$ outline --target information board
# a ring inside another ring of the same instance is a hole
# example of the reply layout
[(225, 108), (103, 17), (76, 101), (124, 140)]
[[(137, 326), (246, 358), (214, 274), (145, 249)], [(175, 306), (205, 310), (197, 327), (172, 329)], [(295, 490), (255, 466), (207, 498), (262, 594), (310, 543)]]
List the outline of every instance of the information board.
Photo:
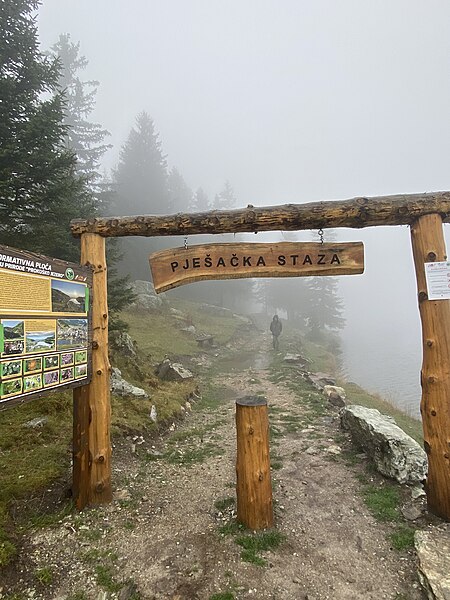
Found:
[(450, 262), (444, 261), (425, 263), (425, 270), (428, 293), (428, 300), (446, 300), (450, 299)]
[(92, 272), (90, 268), (0, 245), (0, 409), (47, 394), (54, 390), (77, 387), (89, 383), (91, 376), (91, 345), (92, 337), (90, 311), (92, 296)]

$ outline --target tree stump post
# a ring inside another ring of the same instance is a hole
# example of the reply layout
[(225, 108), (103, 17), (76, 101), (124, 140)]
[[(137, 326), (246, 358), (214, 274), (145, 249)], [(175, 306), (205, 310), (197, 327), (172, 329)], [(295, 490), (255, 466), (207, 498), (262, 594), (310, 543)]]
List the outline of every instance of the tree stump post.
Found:
[(105, 239), (98, 234), (86, 233), (81, 236), (81, 264), (93, 266), (93, 280), (92, 327), (93, 331), (92, 348), (92, 379), (90, 384), (75, 389), (73, 393), (74, 400), (73, 447), (73, 495), (75, 504), (80, 511), (88, 504), (100, 504), (112, 501), (111, 474), (111, 452), (110, 429), (111, 416), (110, 399), (110, 368), (108, 352), (107, 268), (105, 250)]
[(437, 214), (431, 214), (420, 217), (411, 227), (411, 235), (417, 282), (419, 307), (422, 325), (423, 357), (421, 376), (422, 393), (421, 406), (425, 450), (428, 456), (428, 473), (426, 487), (428, 507), (430, 511), (446, 520), (450, 520), (450, 300), (429, 300), (424, 264), (428, 262), (443, 261), (447, 259), (441, 216)]
[(237, 520), (249, 529), (258, 530), (269, 528), (273, 526), (273, 515), (272, 492), (270, 469), (269, 440), (269, 428), (267, 402), (265, 398), (257, 396), (247, 396), (236, 400), (237, 459), (236, 463), (237, 485)]

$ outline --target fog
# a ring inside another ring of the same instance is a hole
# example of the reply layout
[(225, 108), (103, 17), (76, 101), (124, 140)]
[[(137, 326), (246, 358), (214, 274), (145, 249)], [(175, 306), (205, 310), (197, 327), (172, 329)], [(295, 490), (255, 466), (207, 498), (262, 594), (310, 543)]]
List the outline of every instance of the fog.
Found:
[[(382, 0), (302, 1), (226, 0), (136, 0), (129, 2), (114, 0), (44, 0), (38, 19), (42, 49), (50, 48), (61, 33), (69, 33), (90, 63), (82, 77), (100, 81), (94, 118), (110, 131), (113, 148), (106, 154), (103, 165), (106, 173), (117, 164), (119, 152), (139, 112), (146, 110), (154, 121), (170, 166), (177, 166), (192, 190), (202, 186), (211, 197), (229, 180), (234, 188), (238, 206), (264, 205), (449, 189), (450, 129), (450, 37), (448, 33), (450, 6), (447, 0)], [(364, 240), (366, 251), (365, 275), (342, 278), (339, 289), (345, 303), (346, 328), (343, 333), (346, 369), (348, 376), (401, 402), (414, 412), (419, 401), (420, 331), (408, 227), (339, 231), (339, 240)]]

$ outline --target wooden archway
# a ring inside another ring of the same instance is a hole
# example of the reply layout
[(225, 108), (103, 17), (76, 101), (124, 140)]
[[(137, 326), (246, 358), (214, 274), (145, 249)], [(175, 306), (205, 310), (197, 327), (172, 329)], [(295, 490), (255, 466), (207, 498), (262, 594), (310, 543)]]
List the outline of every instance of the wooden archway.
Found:
[(108, 320), (105, 247), (105, 238), (124, 236), (161, 236), (269, 231), (274, 230), (299, 230), (342, 227), (357, 228), (380, 226), (409, 225), (417, 280), (418, 300), (422, 325), (423, 361), (421, 376), (422, 392), (421, 408), (425, 450), (428, 456), (427, 499), (430, 511), (450, 521), (450, 300), (429, 300), (424, 263), (447, 261), (442, 223), (450, 222), (450, 191), (436, 193), (386, 196), (268, 207), (248, 207), (244, 209), (158, 216), (110, 217), (71, 221), (72, 235), (81, 238), (81, 263), (93, 266), (93, 376), (91, 384), (74, 390), (74, 496), (77, 507), (108, 502), (112, 499), (111, 472), (109, 364), (108, 357)]

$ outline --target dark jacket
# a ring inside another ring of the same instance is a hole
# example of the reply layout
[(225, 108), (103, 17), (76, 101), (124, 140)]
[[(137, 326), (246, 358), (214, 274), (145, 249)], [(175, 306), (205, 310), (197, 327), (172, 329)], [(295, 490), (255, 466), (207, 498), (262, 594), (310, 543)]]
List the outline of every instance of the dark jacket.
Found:
[(282, 329), (282, 324), (280, 320), (278, 319), (273, 319), (270, 325), (270, 330), (272, 334), (273, 335), (278, 337), (281, 333)]

